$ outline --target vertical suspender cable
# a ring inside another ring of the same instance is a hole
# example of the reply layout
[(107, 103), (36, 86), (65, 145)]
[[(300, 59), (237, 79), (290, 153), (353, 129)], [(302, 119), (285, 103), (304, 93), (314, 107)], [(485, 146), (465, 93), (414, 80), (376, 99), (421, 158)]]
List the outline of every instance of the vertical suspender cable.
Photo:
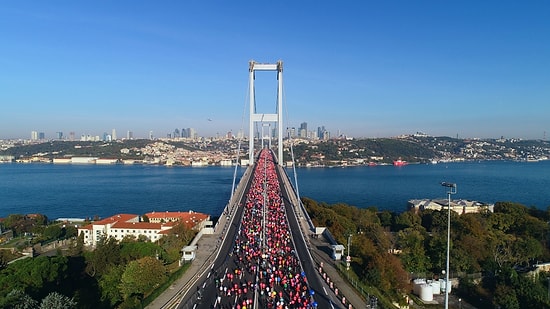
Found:
[[(301, 205), (302, 204), (300, 196), (297, 177), (296, 168), (296, 164), (293, 151), (293, 140), (291, 135), (289, 134), (288, 139), (289, 137), (290, 150), (293, 169), (294, 183), (294, 185), (299, 205)], [(286, 94), (283, 90), (283, 102), (286, 107)], [(288, 108), (289, 107), (285, 108), (286, 115), (286, 119), (288, 119)]]
[[(236, 159), (235, 170), (234, 168), (232, 187), (230, 200), (232, 200), (234, 193), (235, 189), (236, 181), (237, 170), (240, 165), (239, 163), (241, 146), (242, 141), (244, 134), (239, 134), (240, 136), (238, 144)], [(244, 133), (244, 121), (246, 110), (247, 102), (249, 98), (248, 97), (249, 89), (250, 85), (248, 85), (247, 92), (243, 109), (241, 125), (241, 128), (239, 132), (243, 132)]]

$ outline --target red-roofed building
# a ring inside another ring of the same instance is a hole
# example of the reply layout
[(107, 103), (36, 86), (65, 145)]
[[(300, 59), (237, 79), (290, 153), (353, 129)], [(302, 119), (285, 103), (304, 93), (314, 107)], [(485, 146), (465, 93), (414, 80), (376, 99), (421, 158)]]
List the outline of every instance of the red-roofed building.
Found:
[[(151, 222), (140, 222), (140, 216), (133, 214), (118, 214), (89, 224), (78, 229), (78, 235), (83, 234), (84, 240), (84, 244), (88, 246), (95, 246), (102, 237), (112, 237), (119, 241), (128, 236), (138, 237), (143, 236), (147, 237), (150, 241), (156, 241), (168, 233), (167, 232), (182, 221), (187, 227), (199, 230), (205, 226), (210, 217), (207, 215), (190, 211), (191, 212), (180, 212), (152, 213), (146, 214), (149, 218)], [(161, 217), (159, 214), (165, 214)]]
[(180, 222), (184, 223), (186, 227), (197, 230), (199, 230), (207, 225), (207, 221), (211, 220), (209, 215), (196, 212), (191, 210), (186, 212), (151, 212), (144, 215), (148, 217), (150, 223), (176, 222)]

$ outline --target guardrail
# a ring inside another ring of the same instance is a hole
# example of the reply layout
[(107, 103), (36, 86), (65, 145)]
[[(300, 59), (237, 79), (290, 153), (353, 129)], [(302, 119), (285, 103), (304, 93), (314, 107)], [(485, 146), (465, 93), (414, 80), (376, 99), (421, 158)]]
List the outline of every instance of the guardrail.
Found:
[[(227, 217), (220, 217), (214, 229), (216, 231), (220, 221), (224, 221), (223, 229), (219, 234), (223, 235), (218, 241), (217, 249), (212, 252), (202, 264), (191, 280), (190, 280), (177, 291), (175, 295), (168, 300), (161, 308), (163, 309), (182, 308), (192, 308), (195, 304), (189, 303), (180, 306), (183, 299), (190, 291), (193, 286), (197, 285), (198, 281), (208, 272), (212, 272), (215, 260), (217, 259), (223, 246), (222, 245), (227, 239), (227, 232), (235, 214), (238, 206), (244, 195), (244, 190), (251, 174), (250, 172), (250, 166), (245, 173), (244, 173), (232, 199), (223, 210)], [(197, 289), (189, 296), (196, 302), (199, 298)], [(209, 273), (204, 283), (212, 279)]]

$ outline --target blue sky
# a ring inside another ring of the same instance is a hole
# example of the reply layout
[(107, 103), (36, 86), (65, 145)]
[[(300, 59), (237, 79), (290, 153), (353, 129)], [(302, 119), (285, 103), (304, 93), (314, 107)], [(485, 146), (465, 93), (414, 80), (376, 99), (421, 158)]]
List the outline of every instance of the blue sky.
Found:
[[(299, 1), (255, 2), (233, 1), (13, 1), (0, 4), (0, 138), (29, 138), (31, 131), (45, 132), (47, 137), (54, 137), (55, 132), (98, 135), (116, 129), (120, 137), (129, 129), (137, 137), (147, 137), (150, 130), (159, 138), (178, 128), (194, 127), (202, 137), (247, 129), (248, 62), (253, 59), (264, 64), (284, 60), (284, 125), (297, 127), (305, 121), (311, 130), (323, 125), (335, 135), (337, 131), (356, 137), (388, 137), (420, 131), (436, 136), (542, 138), (546, 130), (550, 136), (550, 1), (429, 1)], [(275, 113), (276, 73), (257, 72), (256, 93), (258, 112)]]

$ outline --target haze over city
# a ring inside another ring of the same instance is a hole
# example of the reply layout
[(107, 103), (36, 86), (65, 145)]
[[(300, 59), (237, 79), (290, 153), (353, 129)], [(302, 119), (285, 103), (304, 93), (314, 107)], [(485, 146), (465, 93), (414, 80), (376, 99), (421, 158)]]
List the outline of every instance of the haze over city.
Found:
[[(284, 122), (286, 127), (298, 127), (304, 121), (313, 129), (319, 126), (354, 137), (387, 137), (421, 131), (436, 136), (542, 139), (550, 129), (550, 3), (546, 1), (462, 1), (453, 3), (436, 1), (359, 1), (345, 5), (334, 1), (235, 2), (155, 2), (133, 1), (99, 2), (18, 2), (3, 3), (0, 12), (0, 106), (0, 139), (29, 138), (32, 131), (45, 132), (46, 138), (55, 138), (55, 132), (98, 135), (116, 129), (120, 137), (132, 130), (134, 138), (147, 138), (152, 130), (155, 137), (164, 137), (176, 128), (194, 128), (200, 136), (224, 135), (228, 132), (247, 131), (248, 61), (253, 60), (266, 63), (284, 62)], [(258, 112), (274, 113), (276, 105), (276, 73), (262, 72), (256, 75), (256, 96)]]

